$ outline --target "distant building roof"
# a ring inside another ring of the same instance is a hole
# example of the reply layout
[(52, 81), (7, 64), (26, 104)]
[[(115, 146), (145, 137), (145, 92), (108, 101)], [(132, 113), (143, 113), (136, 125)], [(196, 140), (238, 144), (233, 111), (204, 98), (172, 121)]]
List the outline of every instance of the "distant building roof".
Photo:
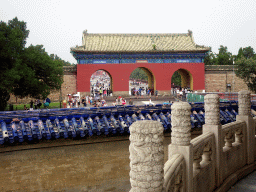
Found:
[(188, 33), (165, 34), (161, 33), (155, 34), (101, 34), (87, 33), (87, 30), (83, 32), (83, 45), (81, 46), (72, 47), (70, 51), (77, 52), (185, 52), (196, 51), (205, 52), (210, 50), (210, 47), (196, 45), (193, 38), (192, 31), (188, 31)]

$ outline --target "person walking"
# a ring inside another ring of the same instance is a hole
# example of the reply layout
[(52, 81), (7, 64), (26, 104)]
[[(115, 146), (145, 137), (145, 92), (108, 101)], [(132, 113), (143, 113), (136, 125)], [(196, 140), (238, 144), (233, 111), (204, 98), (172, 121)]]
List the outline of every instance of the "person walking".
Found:
[(82, 103), (83, 107), (86, 107), (87, 102), (86, 101), (85, 97), (82, 98)]

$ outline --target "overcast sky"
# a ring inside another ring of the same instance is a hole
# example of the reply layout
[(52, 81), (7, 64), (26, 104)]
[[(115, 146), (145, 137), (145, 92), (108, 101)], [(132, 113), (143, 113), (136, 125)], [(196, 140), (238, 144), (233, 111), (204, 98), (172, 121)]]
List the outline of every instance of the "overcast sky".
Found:
[(42, 44), (49, 54), (54, 53), (63, 59), (72, 63), (77, 63), (70, 52), (70, 47), (82, 45), (82, 34), (83, 30), (87, 29), (89, 33), (187, 33), (188, 30), (192, 30), (194, 38), (196, 44), (208, 46), (212, 47), (213, 52), (217, 53), (220, 45), (227, 46), (229, 51), (233, 54), (237, 54), (239, 48), (250, 46), (256, 50), (256, 0), (200, 0), (168, 0), (164, 1), (160, 0), (156, 0), (152, 1), (148, 0), (79, 0), (1, 0), (0, 9), (0, 20), (7, 22), (17, 16), (19, 20), (27, 21), (27, 27), (30, 31), (27, 41), (27, 46), (31, 45)]

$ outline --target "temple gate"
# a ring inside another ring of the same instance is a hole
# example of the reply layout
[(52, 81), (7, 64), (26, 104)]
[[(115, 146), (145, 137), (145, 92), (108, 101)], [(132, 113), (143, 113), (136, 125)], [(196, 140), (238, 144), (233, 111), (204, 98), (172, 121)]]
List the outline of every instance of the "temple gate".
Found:
[(129, 95), (129, 79), (131, 72), (137, 68), (143, 68), (148, 75), (150, 89), (158, 90), (159, 94), (165, 93), (169, 94), (171, 89), (171, 79), (174, 72), (177, 71), (180, 73), (182, 81), (181, 87), (188, 87), (193, 90), (205, 90), (205, 73), (204, 58), (206, 54), (210, 49), (209, 47), (199, 46), (194, 43), (192, 32), (190, 31), (184, 34), (91, 34), (84, 30), (83, 35), (83, 45), (71, 48), (71, 52), (77, 61), (77, 92), (83, 92), (86, 94), (90, 94), (90, 78), (93, 73), (98, 70), (104, 70), (110, 75), (113, 95)]

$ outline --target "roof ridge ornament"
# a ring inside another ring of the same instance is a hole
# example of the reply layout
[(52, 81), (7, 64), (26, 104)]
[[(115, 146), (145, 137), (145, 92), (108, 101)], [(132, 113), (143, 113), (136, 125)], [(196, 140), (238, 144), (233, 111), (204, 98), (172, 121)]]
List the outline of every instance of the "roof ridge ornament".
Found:
[(194, 33), (190, 30), (188, 30), (188, 35), (191, 36), (192, 36), (192, 33)]
[(87, 34), (87, 30), (86, 28), (83, 32), (84, 35)]

